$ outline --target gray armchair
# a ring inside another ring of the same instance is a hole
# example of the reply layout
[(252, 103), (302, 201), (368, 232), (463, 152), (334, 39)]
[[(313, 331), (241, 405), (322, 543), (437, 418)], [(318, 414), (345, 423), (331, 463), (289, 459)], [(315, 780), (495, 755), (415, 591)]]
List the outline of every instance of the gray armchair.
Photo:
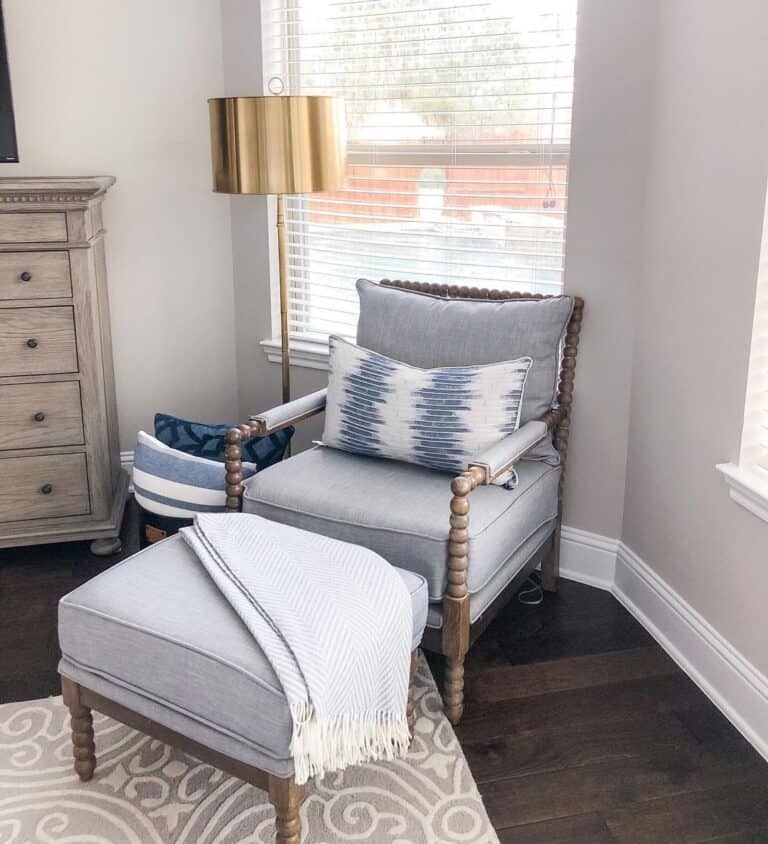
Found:
[[(265, 412), (229, 432), (226, 458), (228, 509), (245, 511), (371, 548), (393, 564), (424, 575), (429, 585), (430, 608), (423, 646), (446, 655), (444, 698), (446, 714), (456, 724), (463, 713), (464, 659), (471, 645), (531, 571), (541, 562), (544, 589), (555, 591), (557, 583), (564, 466), (567, 448), (577, 348), (584, 303), (579, 297), (533, 295), (390, 281), (378, 284), (358, 282), (360, 298), (358, 344), (413, 365), (428, 367), (493, 363), (529, 354), (534, 359), (526, 385), (519, 429), (474, 459), (457, 478), (425, 467), (319, 447), (304, 451), (242, 482), (239, 444), (244, 438), (265, 435), (324, 411), (325, 389)], [(493, 480), (514, 466), (518, 481), (512, 490), (493, 484)]]

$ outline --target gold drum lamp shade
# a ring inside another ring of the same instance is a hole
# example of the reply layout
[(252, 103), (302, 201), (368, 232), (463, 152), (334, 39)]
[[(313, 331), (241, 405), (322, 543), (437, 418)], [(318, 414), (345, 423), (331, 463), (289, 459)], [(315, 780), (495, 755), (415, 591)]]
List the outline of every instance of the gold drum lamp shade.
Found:
[(277, 196), (276, 224), (279, 261), (282, 379), (283, 402), (290, 401), (290, 376), (288, 298), (288, 249), (285, 225), (284, 195), (334, 191), (343, 186), (346, 152), (346, 126), (343, 100), (326, 96), (272, 96), (216, 98), (209, 100), (213, 177), (214, 192), (233, 194), (268, 194)]
[(298, 194), (338, 190), (343, 185), (346, 144), (346, 131), (343, 101), (333, 97), (319, 96), (259, 96), (209, 99), (214, 192), (234, 194)]

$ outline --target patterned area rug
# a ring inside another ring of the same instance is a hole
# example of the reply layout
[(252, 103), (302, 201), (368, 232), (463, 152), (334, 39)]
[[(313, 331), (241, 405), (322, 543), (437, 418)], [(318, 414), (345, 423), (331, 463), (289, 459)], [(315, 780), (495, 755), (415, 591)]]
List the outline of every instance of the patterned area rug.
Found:
[[(255, 844), (274, 841), (273, 812), (266, 793), (101, 715), (94, 715), (98, 766), (93, 781), (82, 785), (72, 771), (68, 712), (59, 698), (0, 705), (0, 844), (14, 844), (66, 842), (70, 844)], [(498, 844), (454, 731), (444, 716), (434, 681), (423, 658), (416, 679), (417, 716), (414, 740), (407, 760), (360, 766), (329, 776), (310, 786), (301, 813), (305, 843), (314, 844), (360, 841), (387, 844), (449, 843)]]

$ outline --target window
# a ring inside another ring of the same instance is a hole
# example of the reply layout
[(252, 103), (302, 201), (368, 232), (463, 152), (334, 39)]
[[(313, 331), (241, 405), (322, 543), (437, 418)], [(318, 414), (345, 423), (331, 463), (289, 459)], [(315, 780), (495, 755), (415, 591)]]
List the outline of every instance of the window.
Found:
[(349, 134), (346, 188), (336, 193), (287, 198), (286, 213), (289, 241), (290, 332), (292, 339), (325, 342), (330, 332), (353, 338), (357, 319), (356, 279), (385, 277), (557, 294), (562, 289), (575, 32), (576, 0), (266, 0), (262, 5), (265, 78), (287, 93), (339, 95), (345, 99)]
[(722, 464), (718, 467), (725, 476), (731, 488), (730, 493), (732, 498), (768, 522), (768, 202), (764, 219), (757, 286), (750, 359), (747, 384), (744, 423), (738, 464)]

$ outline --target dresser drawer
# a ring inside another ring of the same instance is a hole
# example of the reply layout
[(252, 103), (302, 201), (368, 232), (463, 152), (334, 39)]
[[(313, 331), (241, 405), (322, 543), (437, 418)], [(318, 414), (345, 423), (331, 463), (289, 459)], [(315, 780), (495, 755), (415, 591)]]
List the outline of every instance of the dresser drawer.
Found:
[(24, 375), (75, 372), (78, 368), (72, 307), (57, 307), (35, 307), (0, 309), (0, 376)]
[(62, 454), (0, 459), (0, 522), (21, 521), (30, 519), (88, 514), (90, 510), (85, 454)]
[(22, 243), (67, 241), (67, 228), (65, 214), (60, 212), (39, 213), (27, 212), (0, 213), (0, 243)]
[(0, 450), (56, 446), (79, 445), (84, 443), (83, 425), (79, 381), (49, 383), (19, 384), (0, 386)]
[(50, 252), (14, 252), (0, 253), (0, 300), (66, 297), (72, 296), (69, 256), (66, 251), (52, 251)]

